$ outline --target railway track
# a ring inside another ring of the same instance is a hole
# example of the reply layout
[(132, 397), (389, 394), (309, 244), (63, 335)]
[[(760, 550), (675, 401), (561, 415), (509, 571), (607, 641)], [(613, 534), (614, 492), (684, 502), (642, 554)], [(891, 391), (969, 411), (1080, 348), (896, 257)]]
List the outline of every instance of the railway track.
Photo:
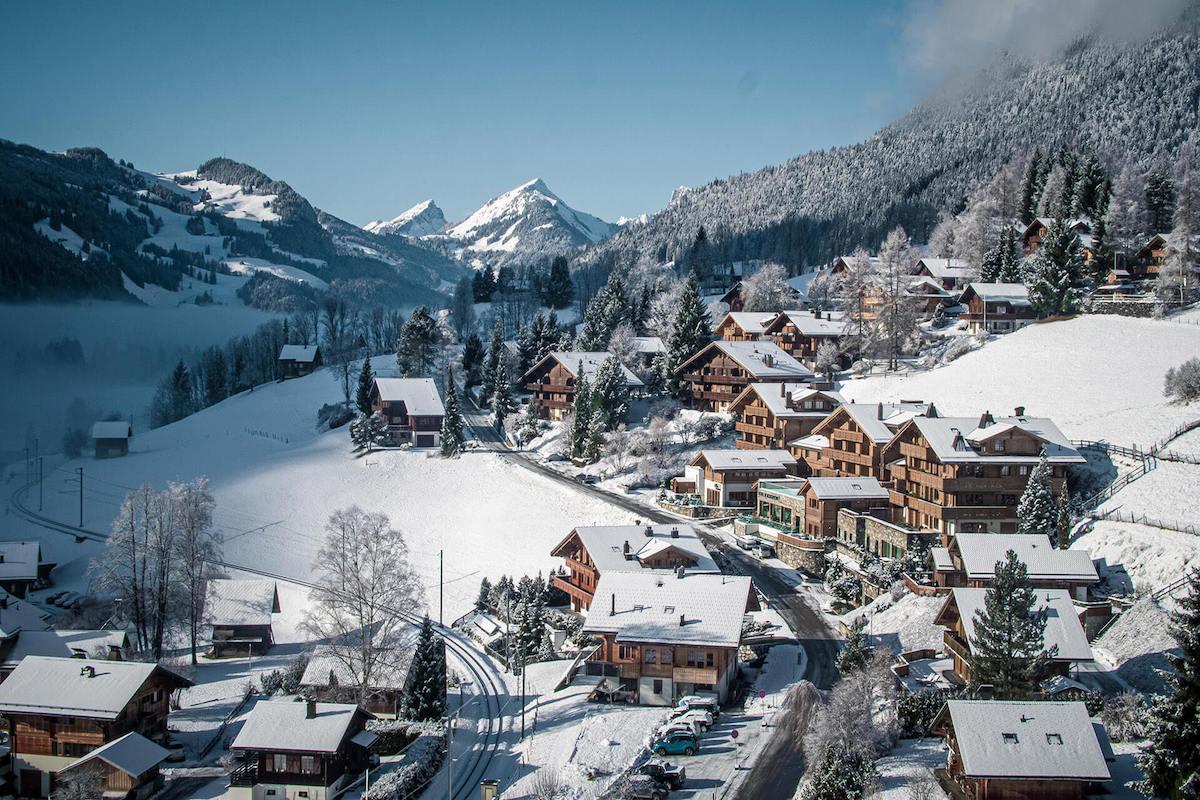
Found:
[[(477, 796), (479, 782), (489, 776), (490, 769), (506, 746), (503, 739), (505, 710), (511, 698), (504, 680), (489, 657), (479, 651), (471, 640), (464, 635), (442, 624), (434, 623), (434, 630), (444, 641), (448, 652), (468, 674), (483, 704), (482, 715), (485, 726), (479, 741), (483, 746), (473, 746), (468, 763), (456, 765), (451, 800), (468, 800)], [(105, 543), (109, 534), (56, 521), (29, 508), (25, 503), (31, 484), (26, 484), (14, 491), (10, 498), (10, 507), (17, 516), (50, 531), (72, 536), (78, 541), (87, 540)], [(213, 561), (214, 565), (300, 585), (311, 589), (322, 588), (310, 582), (266, 570), (226, 561)], [(383, 609), (413, 624), (421, 624), (424, 616), (398, 609)], [(430, 786), (434, 797), (439, 796), (439, 787)]]

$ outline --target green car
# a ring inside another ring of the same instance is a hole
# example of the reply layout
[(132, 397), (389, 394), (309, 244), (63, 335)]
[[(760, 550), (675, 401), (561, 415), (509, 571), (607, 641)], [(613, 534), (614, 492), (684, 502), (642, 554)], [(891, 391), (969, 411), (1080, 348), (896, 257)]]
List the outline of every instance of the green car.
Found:
[(659, 756), (676, 755), (681, 754), (691, 756), (699, 752), (699, 743), (695, 736), (684, 731), (671, 731), (671, 732), (653, 741), (649, 748)]

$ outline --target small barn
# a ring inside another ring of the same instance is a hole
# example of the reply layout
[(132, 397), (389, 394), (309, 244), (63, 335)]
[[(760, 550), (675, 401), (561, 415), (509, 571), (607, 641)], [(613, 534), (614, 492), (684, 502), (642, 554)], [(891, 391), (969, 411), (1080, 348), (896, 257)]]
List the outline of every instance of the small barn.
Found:
[(211, 579), (208, 583), (204, 619), (211, 628), (212, 653), (215, 658), (265, 652), (273, 643), (272, 614), (280, 612), (276, 582), (268, 580)]
[(136, 732), (130, 732), (92, 751), (58, 771), (56, 780), (60, 781), (69, 776), (80, 777), (85, 770), (93, 771), (88, 780), (95, 780), (103, 798), (121, 798), (125, 800), (141, 800), (157, 792), (164, 784), (158, 767), (169, 756), (166, 749)]
[(47, 585), (55, 563), (43, 560), (40, 545), (37, 541), (0, 541), (0, 589), (22, 599), (29, 589)]
[(316, 368), (320, 367), (322, 362), (319, 347), (315, 345), (286, 344), (281, 349), (278, 359), (278, 371), (280, 379), (284, 379), (306, 375), (312, 373)]
[(95, 457), (100, 459), (127, 455), (130, 440), (133, 434), (131, 423), (124, 421), (117, 420), (113, 421), (100, 421), (93, 424), (92, 435)]

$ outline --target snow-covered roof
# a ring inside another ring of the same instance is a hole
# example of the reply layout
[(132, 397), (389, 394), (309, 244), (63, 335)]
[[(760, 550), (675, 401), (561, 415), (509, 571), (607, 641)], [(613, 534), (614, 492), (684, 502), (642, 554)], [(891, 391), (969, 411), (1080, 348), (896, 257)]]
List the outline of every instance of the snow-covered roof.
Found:
[(937, 281), (931, 278), (924, 276), (919, 276), (909, 282), (907, 290), (910, 295), (933, 296), (945, 298), (950, 298), (951, 294)]
[(316, 716), (307, 718), (307, 703), (288, 700), (258, 701), (253, 708), (231, 746), (235, 750), (257, 750), (320, 753), (335, 753), (350, 733), (359, 710), (356, 704), (316, 703)]
[(1110, 773), (1092, 721), (1083, 702), (968, 700), (948, 700), (939, 717), (949, 716), (966, 776), (972, 778), (1108, 781)]
[(633, 642), (704, 645), (716, 647), (736, 647), (740, 642), (742, 626), (751, 587), (751, 578), (744, 576), (687, 573), (683, 575), (643, 572), (611, 572), (601, 574), (594, 593), (594, 599), (584, 625), (585, 631), (615, 633), (617, 642)]
[(721, 327), (729, 319), (747, 334), (764, 334), (767, 325), (777, 316), (778, 312), (754, 312), (742, 311), (740, 312), (728, 312), (725, 317), (717, 327)]
[(920, 259), (917, 263), (918, 267), (924, 267), (931, 275), (944, 280), (961, 280), (969, 277), (974, 273), (966, 262), (960, 259), (927, 257)]
[(7, 541), (0, 543), (0, 579), (13, 580), (35, 580), (38, 575), (38, 570), (41, 559), (40, 544), (35, 541)]
[(718, 340), (711, 343), (693, 356), (678, 369), (682, 370), (692, 362), (704, 357), (715, 347), (736, 362), (753, 378), (759, 379), (770, 378), (794, 378), (798, 380), (810, 380), (815, 374), (793, 357), (772, 342), (758, 341), (732, 341)]
[[(586, 376), (589, 382), (594, 381), (597, 372), (602, 364), (610, 358), (614, 357), (612, 353), (607, 351), (552, 351), (530, 369), (530, 373), (537, 370), (548, 358), (558, 362), (571, 374), (577, 377)], [(631, 371), (621, 364), (621, 370), (626, 379), (626, 384), (631, 387), (639, 387), (643, 385), (642, 381)]]
[[(645, 571), (641, 562), (669, 547), (673, 547), (690, 556), (696, 561), (696, 566), (687, 569), (697, 572), (720, 572), (719, 568), (694, 528), (688, 524), (667, 524), (580, 526), (573, 529), (601, 575), (611, 572)], [(625, 543), (629, 544), (630, 558), (625, 557)]]
[(788, 451), (782, 450), (710, 449), (706, 449), (697, 454), (691, 463), (695, 464), (702, 459), (715, 471), (760, 469), (777, 471), (797, 464), (797, 460)]
[(92, 751), (63, 769), (62, 771), (70, 770), (93, 760), (98, 759), (129, 775), (137, 777), (163, 762), (169, 754), (166, 749), (135, 731), (124, 735)]
[(284, 344), (279, 354), (278, 360), (282, 360), (293, 361), (301, 363), (312, 363), (317, 355), (319, 348), (315, 345)]
[(773, 415), (780, 419), (823, 418), (832, 412), (816, 408), (803, 409), (803, 401), (822, 395), (832, 401), (835, 406), (845, 401), (838, 392), (814, 389), (806, 382), (792, 382), (770, 383), (756, 382), (748, 385), (742, 394), (751, 393), (757, 396), (763, 405), (767, 407)]
[(809, 449), (823, 449), (829, 446), (829, 440), (827, 436), (816, 434), (810, 434), (810, 435), (788, 442), (788, 446)]
[[(1046, 650), (1057, 646), (1057, 651), (1051, 659), (1055, 661), (1092, 661), (1093, 654), (1068, 591), (1061, 589), (1035, 589), (1035, 609), (1047, 609), (1048, 615), (1043, 641)], [(976, 613), (984, 610), (987, 588), (953, 588), (947, 603), (953, 602), (958, 610), (968, 642), (974, 641), (975, 635)]]
[(846, 315), (839, 311), (826, 311), (816, 312), (804, 310), (786, 310), (781, 312), (769, 322), (768, 329), (773, 330), (785, 322), (792, 323), (801, 335), (812, 337), (839, 337), (845, 334)]
[(183, 686), (190, 686), (191, 682), (154, 663), (32, 656), (24, 659), (0, 685), (0, 712), (76, 717), (115, 720), (138, 691), (155, 672), (162, 672)]
[(1019, 430), (1038, 440), (1045, 451), (1049, 462), (1063, 464), (1082, 463), (1086, 460), (1052, 421), (1047, 418), (1021, 416), (994, 418), (982, 427), (978, 417), (916, 417), (913, 423), (942, 463), (971, 462), (975, 463), (1026, 464), (1037, 462), (1039, 454), (981, 451), (980, 445), (995, 436), (1015, 430)]
[(125, 649), (129, 640), (125, 631), (101, 630), (62, 630), (23, 630), (3, 648), (0, 658), (0, 666), (14, 667), (27, 657), (38, 656), (69, 658), (79, 655), (91, 656), (99, 649), (108, 650), (112, 648)]
[[(362, 662), (357, 648), (340, 645), (321, 645), (316, 647), (309, 660), (300, 682), (303, 687), (331, 687), (331, 676), (338, 686), (353, 687), (357, 685), (354, 667)], [(371, 684), (369, 688), (402, 690), (407, 687), (410, 667), (415, 653), (415, 645), (418, 632), (415, 627), (410, 631), (406, 631), (396, 646), (377, 654), (373, 665)]]
[(26, 600), (19, 599), (0, 588), (0, 639), (6, 639), (21, 631), (38, 631), (48, 629), (51, 615)]
[(1058, 579), (1083, 582), (1099, 582), (1099, 577), (1088, 552), (1081, 550), (1065, 550), (1053, 547), (1048, 536), (1031, 534), (1010, 534), (966, 533), (955, 536), (952, 547), (957, 548), (961, 556), (964, 571), (969, 579), (989, 579), (994, 577), (995, 564), (1003, 560), (1010, 549), (1026, 565), (1030, 580), (1051, 580)]
[(117, 420), (115, 421), (99, 421), (94, 423), (92, 427), (91, 435), (93, 439), (129, 439), (132, 435), (132, 427), (127, 421)]
[(1031, 306), (1028, 289), (1023, 283), (994, 283), (972, 282), (964, 289), (963, 296), (971, 291), (986, 302), (1007, 302), (1014, 305)]
[(890, 492), (873, 477), (860, 477), (813, 477), (808, 479), (808, 484), (817, 498), (824, 500), (888, 499)]
[(891, 439), (899, 426), (913, 418), (927, 414), (932, 407), (931, 403), (902, 401), (898, 403), (846, 403), (838, 408), (851, 417), (861, 430), (877, 444), (885, 443)]
[(276, 583), (270, 580), (246, 579), (209, 579), (204, 619), (210, 625), (271, 625), (271, 614), (279, 612), (279, 606)]
[(638, 336), (634, 338), (636, 348), (638, 353), (645, 354), (654, 354), (666, 352), (666, 347), (661, 337), (655, 336)]
[(391, 403), (402, 402), (409, 416), (444, 416), (444, 407), (433, 378), (376, 378), (375, 382), (382, 401)]

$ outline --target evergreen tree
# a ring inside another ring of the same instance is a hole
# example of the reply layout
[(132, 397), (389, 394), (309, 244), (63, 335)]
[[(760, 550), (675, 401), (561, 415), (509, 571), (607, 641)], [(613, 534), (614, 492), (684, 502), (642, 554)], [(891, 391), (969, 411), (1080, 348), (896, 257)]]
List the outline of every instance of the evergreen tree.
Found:
[(1148, 795), (1189, 800), (1200, 798), (1200, 713), (1200, 570), (1192, 569), (1187, 594), (1179, 600), (1177, 611), (1172, 616), (1171, 632), (1179, 647), (1179, 654), (1167, 654), (1175, 672), (1168, 675), (1169, 693), (1155, 696), (1151, 706), (1147, 728), (1147, 742), (1137, 760), (1146, 779), (1139, 788)]
[(1044, 448), (1039, 457), (1038, 462), (1030, 472), (1026, 486), (1017, 505), (1018, 533), (1025, 534), (1044, 534), (1054, 538), (1058, 516), (1058, 505), (1053, 494), (1051, 482), (1052, 473)]
[(698, 229), (689, 254), (688, 265), (689, 270), (701, 278), (710, 276), (710, 249), (707, 234), (702, 224)]
[(490, 302), (497, 287), (496, 278), (494, 274), (490, 268), (486, 267), (477, 271), (474, 276), (472, 282), (472, 288), (474, 299), (476, 303)]
[(373, 446), (386, 446), (392, 443), (391, 436), (385, 419), (379, 411), (366, 416), (362, 434), (369, 452)]
[(637, 306), (633, 321), (635, 332), (638, 336), (645, 336), (650, 334), (648, 327), (653, 300), (650, 283), (643, 283), (640, 301)]
[(483, 372), (480, 396), (482, 402), (489, 402), (496, 389), (496, 382), (501, 356), (505, 349), (502, 337), (500, 322), (497, 318), (493, 326), (492, 335)]
[(430, 619), (426, 616), (423, 620), (418, 635), (411, 666), (411, 687), (404, 697), (402, 713), (405, 719), (413, 721), (435, 721), (444, 717), (447, 711), (446, 696), (446, 662), (444, 641), (434, 633)]
[(1063, 549), (1068, 549), (1070, 542), (1071, 521), (1070, 498), (1069, 491), (1065, 490), (1059, 502), (1054, 533), (1051, 537), (1052, 542), (1057, 546)]
[(1020, 215), (1021, 222), (1026, 225), (1032, 222), (1036, 215), (1041, 193), (1043, 174), (1042, 170), (1043, 158), (1040, 149), (1036, 149), (1027, 166), (1022, 183)]
[(668, 390), (674, 397), (681, 399), (687, 398), (688, 385), (677, 373), (678, 368), (711, 340), (711, 324), (708, 312), (700, 297), (698, 279), (695, 272), (689, 274), (680, 298), (667, 348), (668, 356), (667, 367), (670, 373)]
[(363, 359), (357, 383), (355, 399), (357, 408), (361, 414), (372, 414), (372, 398), (375, 376), (372, 369), (370, 357), (368, 357)]
[(1062, 216), (1054, 220), (1035, 258), (1029, 280), (1030, 299), (1039, 312), (1045, 315), (1073, 314), (1079, 310), (1088, 284), (1085, 276), (1082, 251), (1078, 237)]
[(1145, 201), (1151, 233), (1163, 233), (1171, 230), (1175, 206), (1175, 188), (1171, 179), (1164, 169), (1156, 169), (1150, 173), (1146, 180)]
[(1106, 218), (1103, 214), (1095, 219), (1091, 233), (1091, 249), (1093, 257), (1090, 263), (1090, 279), (1093, 286), (1100, 286), (1107, 282), (1109, 270), (1114, 268), (1114, 254), (1109, 241)]
[(481, 338), (474, 332), (470, 332), (464, 344), (462, 363), (465, 372), (466, 386), (478, 385), (482, 378), (482, 372), (486, 355)]
[(1046, 608), (1034, 609), (1038, 598), (1028, 582), (1026, 566), (1011, 549), (1002, 561), (995, 563), (993, 584), (985, 594), (984, 608), (977, 611), (974, 624), (972, 679), (976, 685), (992, 685), (998, 699), (1021, 699), (1030, 696), (1036, 690), (1052, 654), (1044, 649), (1044, 637), (1048, 615)]
[(369, 418), (368, 414), (360, 413), (349, 423), (348, 430), (350, 438), (355, 450), (360, 450), (366, 448), (369, 442), (367, 430), (368, 426), (367, 422)]
[(445, 382), (445, 395), (443, 423), (441, 430), (441, 454), (445, 457), (457, 456), (463, 452), (465, 443), (464, 428), (464, 421), (460, 408), (457, 389), (454, 381), (452, 368), (448, 367)]
[(626, 421), (629, 410), (629, 390), (622, 365), (615, 356), (611, 356), (598, 367), (595, 376), (595, 382), (592, 389), (593, 402), (603, 430), (610, 431)]
[(1012, 225), (1006, 225), (1002, 231), (1000, 237), (995, 246), (986, 253), (980, 269), (980, 281), (985, 282), (1022, 282), (1020, 260), (1016, 244), (1016, 233)]
[(516, 404), (512, 394), (512, 387), (509, 372), (507, 352), (502, 348), (498, 362), (491, 404), (495, 423), (498, 430), (503, 430), (504, 421), (516, 408)]
[(843, 677), (853, 672), (863, 669), (866, 665), (874, 649), (868, 643), (866, 632), (866, 622), (864, 618), (860, 618), (853, 625), (846, 639), (844, 648), (837, 654), (836, 665), (839, 672)]
[(878, 774), (873, 759), (859, 749), (843, 745), (828, 747), (817, 763), (810, 768), (804, 779), (804, 787), (800, 795), (801, 800), (864, 800), (872, 796), (878, 779)]
[(631, 319), (630, 303), (626, 293), (624, 283), (619, 274), (614, 271), (610, 276), (605, 286), (589, 303), (584, 316), (583, 326), (579, 334), (577, 348), (583, 351), (601, 351), (605, 349), (618, 325)]
[(481, 611), (486, 610), (491, 607), (492, 588), (492, 584), (486, 576), (481, 579), (480, 587), (475, 604), (475, 609)]
[(592, 413), (585, 437), (582, 450), (582, 457), (585, 462), (592, 463), (598, 461), (603, 451), (605, 430), (602, 416), (596, 408)]
[(594, 413), (594, 405), (589, 383), (581, 368), (576, 383), (571, 424), (569, 434), (569, 441), (570, 457), (575, 458), (583, 458), (587, 447), (588, 437)]
[(397, 363), (403, 375), (407, 377), (427, 377), (433, 368), (441, 337), (437, 324), (425, 306), (418, 306), (402, 327), (397, 350)]
[(519, 443), (523, 446), (527, 445), (541, 434), (541, 420), (538, 413), (537, 404), (529, 401), (526, 405), (520, 421), (520, 426), (517, 434)]
[(542, 301), (548, 308), (555, 309), (564, 308), (570, 305), (574, 299), (574, 287), (571, 280), (567, 258), (561, 255), (554, 257), (551, 263), (549, 273), (544, 284), (542, 294)]

